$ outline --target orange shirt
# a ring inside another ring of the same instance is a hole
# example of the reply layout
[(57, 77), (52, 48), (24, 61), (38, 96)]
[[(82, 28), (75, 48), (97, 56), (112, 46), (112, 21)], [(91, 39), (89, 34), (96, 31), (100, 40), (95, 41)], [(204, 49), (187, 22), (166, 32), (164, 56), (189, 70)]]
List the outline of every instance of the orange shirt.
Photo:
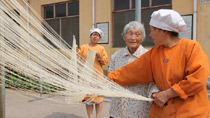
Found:
[(96, 56), (94, 63), (94, 68), (96, 69), (103, 74), (102, 64), (103, 65), (105, 65), (109, 63), (109, 61), (106, 51), (103, 46), (99, 45), (94, 46), (94, 47), (89, 46), (88, 44), (83, 44), (85, 45), (82, 45), (78, 51), (78, 52), (85, 60), (87, 57), (88, 51), (89, 49), (93, 51), (99, 52), (102, 57), (101, 65), (99, 62)]
[(156, 46), (135, 61), (113, 72), (109, 73), (108, 77), (114, 81), (122, 85), (132, 85), (142, 83), (155, 82), (160, 90), (164, 90), (172, 88), (179, 97), (172, 98), (168, 101), (168, 105), (162, 108), (153, 103), (151, 107), (149, 117), (152, 118), (207, 118), (210, 111), (210, 106), (207, 93), (206, 83), (208, 78), (209, 72), (209, 64), (208, 57), (204, 53), (202, 49), (198, 43), (194, 41), (187, 39), (181, 39), (177, 44), (170, 48), (165, 48), (161, 46)]
[[(93, 47), (92, 47), (87, 44), (83, 44), (85, 45), (82, 45), (78, 51), (78, 55), (79, 54), (85, 59), (87, 58), (88, 52), (89, 49), (93, 51), (99, 52), (102, 57), (101, 64), (98, 60), (97, 57), (95, 58), (94, 65), (94, 69), (95, 69), (102, 73), (103, 74), (102, 64), (103, 65), (105, 65), (109, 63), (109, 61), (106, 51), (103, 46), (99, 45), (97, 45)], [(91, 99), (91, 101), (96, 102), (102, 102), (103, 100), (103, 98), (101, 97), (93, 97), (95, 98)], [(83, 98), (86, 100), (90, 100), (90, 98), (88, 97)]]

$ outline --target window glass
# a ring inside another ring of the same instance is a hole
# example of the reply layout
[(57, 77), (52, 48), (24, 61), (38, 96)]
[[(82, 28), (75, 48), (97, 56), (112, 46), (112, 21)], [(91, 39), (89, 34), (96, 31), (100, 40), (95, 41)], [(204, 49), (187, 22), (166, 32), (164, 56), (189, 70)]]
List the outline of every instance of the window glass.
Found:
[(114, 13), (114, 34), (113, 32), (114, 36), (114, 40), (113, 44), (114, 43), (113, 47), (123, 47), (127, 46), (125, 44), (125, 42), (121, 34), (123, 31), (124, 26), (131, 21), (135, 20), (135, 14), (134, 16), (135, 12), (133, 11), (126, 11), (128, 12), (124, 12)]
[[(149, 0), (141, 0), (141, 7), (149, 7)], [(135, 1), (137, 0), (132, 0), (132, 8), (135, 8)]]
[(59, 25), (60, 25), (59, 19), (53, 19), (51, 20), (46, 20), (47, 23), (59, 34), (60, 33), (60, 29)]
[[(50, 20), (46, 20), (47, 23), (59, 34), (60, 34), (60, 26), (59, 28), (60, 24), (59, 19), (52, 19)], [(46, 41), (48, 41), (52, 46), (57, 47), (46, 37), (44, 37)], [(46, 27), (48, 31), (48, 32), (52, 33), (54, 32), (50, 32), (52, 31), (47, 28), (49, 27)]]
[(152, 6), (162, 5), (167, 4), (171, 4), (171, 0), (152, 0)]
[(61, 21), (62, 24), (61, 25), (62, 38), (70, 45), (72, 46), (73, 39), (73, 35), (75, 35), (77, 45), (79, 45), (79, 17), (72, 17), (68, 18), (63, 18)]
[(118, 10), (129, 9), (129, 4), (130, 6), (129, 1), (130, 0), (114, 0), (114, 10)]
[(72, 2), (68, 3), (68, 16), (77, 15), (79, 15), (79, 1), (75, 1), (77, 2)]
[(47, 18), (53, 18), (53, 13), (54, 15), (53, 10), (53, 6), (45, 6), (44, 9), (44, 16), (45, 20)]
[(66, 16), (66, 4), (64, 3), (65, 4), (60, 4), (56, 5), (56, 17), (62, 17)]
[(132, 0), (132, 8), (135, 8), (135, 1), (137, 0)]

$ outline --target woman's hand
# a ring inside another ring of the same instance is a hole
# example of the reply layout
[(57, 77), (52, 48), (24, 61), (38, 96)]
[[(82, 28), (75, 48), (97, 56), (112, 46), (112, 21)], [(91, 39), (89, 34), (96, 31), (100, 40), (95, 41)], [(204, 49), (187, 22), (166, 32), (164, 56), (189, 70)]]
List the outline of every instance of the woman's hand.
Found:
[(155, 93), (153, 93), (152, 98), (154, 99), (155, 105), (156, 103), (159, 107), (163, 107), (165, 104), (166, 106), (169, 99), (177, 96), (177, 95), (173, 90), (171, 87), (170, 89), (164, 90), (166, 91), (162, 91)]
[(99, 62), (102, 58), (99, 52), (98, 53), (97, 51), (96, 56)]

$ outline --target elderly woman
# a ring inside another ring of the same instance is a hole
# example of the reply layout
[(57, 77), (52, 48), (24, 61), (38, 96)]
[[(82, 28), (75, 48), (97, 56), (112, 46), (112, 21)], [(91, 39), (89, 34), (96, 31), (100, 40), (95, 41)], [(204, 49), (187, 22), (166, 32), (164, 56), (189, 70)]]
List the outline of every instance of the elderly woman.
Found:
[[(110, 64), (109, 65), (109, 72), (113, 71), (126, 65), (130, 63), (138, 58), (147, 51), (141, 44), (145, 39), (145, 31), (144, 26), (140, 23), (136, 21), (132, 21), (125, 25), (122, 35), (124, 40), (126, 44), (126, 47), (116, 52), (112, 55)], [(119, 99), (121, 98), (112, 98), (111, 102), (110, 111), (110, 118), (148, 118), (149, 111), (150, 107), (150, 102), (134, 100), (125, 98)], [(135, 93), (145, 96), (151, 95), (151, 91), (150, 90), (151, 88), (155, 88), (155, 84), (149, 83), (151, 84), (143, 84), (128, 86), (123, 86), (127, 89)], [(157, 88), (153, 90), (158, 90)]]
[[(94, 69), (95, 69), (99, 72), (103, 73), (102, 65), (105, 65), (109, 63), (109, 60), (106, 51), (103, 46), (97, 44), (98, 41), (101, 40), (102, 36), (103, 36), (103, 32), (99, 29), (98, 28), (95, 28), (91, 29), (89, 34), (90, 40), (91, 41), (87, 44), (82, 45), (78, 51), (78, 55), (79, 54), (85, 59), (86, 59), (88, 54), (88, 50), (91, 50), (97, 52), (96, 55), (94, 63)], [(95, 105), (96, 113), (96, 118), (100, 118), (101, 113), (102, 109), (102, 107), (103, 97), (93, 97), (95, 98), (89, 97), (85, 97), (83, 101), (86, 103), (86, 107), (88, 115), (88, 118), (93, 118), (93, 105)]]
[(198, 43), (192, 40), (186, 39), (181, 39), (177, 36), (179, 32), (184, 32), (186, 25), (180, 14), (173, 10), (163, 9), (156, 11), (151, 15), (150, 26), (150, 34), (156, 46), (154, 47), (135, 61), (119, 69), (109, 73), (108, 77), (112, 80), (122, 85), (133, 85), (141, 83), (155, 82), (158, 87), (161, 91), (153, 94), (152, 96), (154, 100), (149, 113), (149, 118), (205, 118), (209, 117), (210, 109), (210, 104), (208, 99), (207, 90), (205, 85), (207, 81), (209, 73), (209, 63), (208, 58)]

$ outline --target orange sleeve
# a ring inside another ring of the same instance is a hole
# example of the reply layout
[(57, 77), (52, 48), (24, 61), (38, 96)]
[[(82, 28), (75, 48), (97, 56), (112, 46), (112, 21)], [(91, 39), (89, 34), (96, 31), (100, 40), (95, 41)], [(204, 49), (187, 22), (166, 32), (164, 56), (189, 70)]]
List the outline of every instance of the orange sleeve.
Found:
[(105, 49), (103, 48), (101, 52), (102, 59), (100, 63), (103, 65), (105, 65), (109, 63), (109, 59)]
[(109, 78), (115, 82), (121, 85), (133, 85), (141, 83), (148, 83), (153, 81), (152, 73), (151, 70), (151, 66), (150, 55), (151, 51), (149, 51), (143, 55), (142, 56), (131, 63), (127, 65), (112, 72), (109, 72), (108, 77)]
[(209, 62), (207, 57), (204, 53), (201, 47), (198, 43), (195, 43), (190, 51), (188, 52), (187, 57), (188, 57), (185, 70), (185, 75), (186, 73), (185, 79), (184, 79), (178, 83), (172, 86), (172, 88), (179, 97), (185, 100), (190, 96), (192, 96), (196, 94), (202, 90), (203, 90), (206, 84), (208, 78), (209, 70)]
[(77, 53), (80, 55), (82, 55), (83, 51), (83, 47), (82, 46), (79, 48)]
[(78, 55), (78, 59), (82, 60), (80, 61), (85, 61), (86, 55), (87, 57), (86, 50), (85, 52), (86, 47), (87, 46), (83, 45), (78, 49), (78, 52), (76, 52), (80, 55)]

